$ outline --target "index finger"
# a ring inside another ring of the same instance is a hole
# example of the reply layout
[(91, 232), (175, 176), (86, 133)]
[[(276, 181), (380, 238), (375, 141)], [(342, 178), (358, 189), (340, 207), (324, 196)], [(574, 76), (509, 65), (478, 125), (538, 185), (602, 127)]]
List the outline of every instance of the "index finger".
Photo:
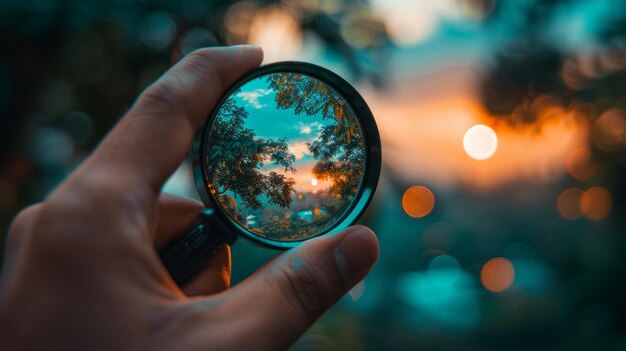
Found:
[(181, 60), (144, 91), (131, 109), (114, 128), (77, 173), (89, 173), (124, 180), (117, 185), (130, 189), (147, 184), (156, 195), (163, 184), (183, 160), (191, 142), (195, 130), (205, 119), (225, 89), (229, 85), (246, 72), (260, 65), (263, 55), (260, 48), (251, 46), (237, 46), (196, 50)]

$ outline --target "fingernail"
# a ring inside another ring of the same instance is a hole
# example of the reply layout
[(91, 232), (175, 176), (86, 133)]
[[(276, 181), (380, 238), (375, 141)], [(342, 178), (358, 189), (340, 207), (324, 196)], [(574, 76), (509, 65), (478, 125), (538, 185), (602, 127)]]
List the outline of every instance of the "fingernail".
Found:
[(352, 229), (342, 240), (334, 252), (335, 259), (339, 269), (345, 282), (352, 283), (362, 278), (361, 273), (372, 265), (376, 257), (376, 250), (373, 235), (369, 229), (365, 227), (358, 226)]
[(255, 49), (260, 49), (262, 48), (258, 45), (250, 44), (244, 44), (242, 45), (235, 45), (234, 47), (244, 48)]

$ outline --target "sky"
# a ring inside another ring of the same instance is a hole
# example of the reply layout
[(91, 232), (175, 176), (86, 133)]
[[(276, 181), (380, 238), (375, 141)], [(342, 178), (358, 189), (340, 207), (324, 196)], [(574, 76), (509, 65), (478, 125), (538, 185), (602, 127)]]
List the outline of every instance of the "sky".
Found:
[(295, 116), (293, 110), (277, 109), (274, 101), (276, 94), (263, 77), (254, 79), (244, 85), (234, 94), (235, 100), (239, 106), (243, 106), (249, 114), (245, 126), (255, 132), (258, 138), (270, 139), (286, 138), (290, 150), (296, 158), (293, 167), (297, 169), (297, 173), (285, 172), (283, 167), (277, 167), (271, 162), (265, 162), (262, 171), (268, 173), (272, 171), (292, 177), (296, 182), (295, 189), (299, 192), (304, 192), (322, 190), (330, 186), (330, 182), (318, 180), (316, 186), (311, 183), (315, 178), (311, 171), (316, 161), (309, 152), (306, 143), (314, 141), (324, 126), (332, 124), (333, 120), (324, 120), (320, 114), (310, 116), (304, 113)]

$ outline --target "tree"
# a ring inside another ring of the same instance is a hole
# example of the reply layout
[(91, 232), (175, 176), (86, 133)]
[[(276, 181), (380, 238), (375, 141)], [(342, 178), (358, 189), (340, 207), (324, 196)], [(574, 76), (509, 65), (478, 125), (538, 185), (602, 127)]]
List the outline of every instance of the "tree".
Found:
[(343, 198), (353, 196), (357, 191), (363, 173), (364, 157), (364, 145), (359, 123), (351, 108), (346, 104), (345, 99), (329, 86), (321, 81), (303, 74), (291, 73), (270, 74), (267, 79), (271, 88), (276, 91), (275, 100), (279, 109), (292, 109), (296, 115), (304, 113), (310, 117), (320, 113), (323, 119), (332, 120), (332, 124), (325, 126), (316, 140), (306, 145), (317, 162), (313, 169), (315, 176), (320, 179), (331, 179), (331, 192), (339, 195)]
[(238, 106), (233, 98), (229, 98), (223, 104), (212, 125), (206, 156), (208, 160), (207, 172), (211, 181), (209, 187), (220, 203), (231, 215), (236, 217), (237, 207), (233, 197), (240, 198), (242, 202), (252, 209), (258, 209), (263, 206), (258, 197), (264, 194), (270, 203), (276, 204), (282, 207), (289, 207), (292, 201), (292, 196), (295, 192), (293, 179), (274, 172), (263, 174), (261, 168), (264, 162), (268, 160), (290, 172), (295, 173), (296, 169), (291, 165), (296, 158), (289, 150), (285, 139), (267, 139), (257, 138), (253, 130), (245, 127), (245, 123), (248, 113), (243, 107)]

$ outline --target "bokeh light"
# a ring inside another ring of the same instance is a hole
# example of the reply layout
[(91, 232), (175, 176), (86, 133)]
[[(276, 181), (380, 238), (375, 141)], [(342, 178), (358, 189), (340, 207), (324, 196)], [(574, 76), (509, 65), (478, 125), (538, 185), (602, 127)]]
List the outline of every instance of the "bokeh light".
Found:
[(504, 291), (510, 287), (514, 281), (515, 277), (515, 270), (513, 265), (507, 258), (498, 257), (490, 260), (482, 267), (480, 275), (481, 282), (486, 289), (492, 292), (500, 292)]
[(439, 20), (435, 8), (436, 2), (401, 0), (390, 1), (386, 0), (375, 0), (372, 4), (377, 12), (381, 14), (390, 39), (398, 46), (412, 46), (429, 38), (437, 28)]
[(485, 160), (493, 156), (497, 149), (498, 145), (498, 139), (494, 130), (488, 126), (480, 124), (473, 126), (466, 131), (463, 138), (463, 145), (466, 152), (471, 158), (478, 160)]
[(176, 35), (176, 24), (171, 15), (166, 12), (154, 12), (144, 17), (139, 23), (137, 33), (137, 37), (140, 43), (147, 49), (155, 51), (160, 51), (169, 47), (172, 43)]
[(405, 212), (410, 216), (416, 218), (421, 218), (426, 216), (434, 209), (435, 197), (431, 190), (423, 186), (413, 186), (405, 191), (402, 200), (402, 206)]
[(593, 162), (591, 149), (588, 147), (578, 147), (571, 151), (567, 158), (566, 163), (566, 167), (569, 174), (574, 178), (580, 180), (585, 180), (592, 176), (595, 172), (597, 168), (596, 164)]
[(561, 192), (557, 199), (557, 209), (559, 213), (562, 217), (566, 219), (573, 220), (579, 218), (583, 215), (581, 204), (581, 200), (583, 195), (583, 191), (578, 188), (568, 188)]
[(264, 53), (264, 62), (269, 63), (284, 60), (294, 60), (302, 47), (302, 34), (300, 30), (300, 26), (295, 17), (287, 11), (280, 7), (268, 7), (261, 10), (257, 11), (251, 24), (248, 39), (248, 43), (262, 46)]
[(228, 44), (235, 45), (245, 43), (248, 37), (251, 25), (257, 11), (259, 7), (254, 2), (246, 1), (239, 1), (231, 6), (227, 11), (224, 17), (224, 25), (226, 33), (226, 40)]
[[(87, 157), (145, 88), (183, 56), (198, 48), (224, 45), (257, 44), (264, 47), (265, 63), (287, 60), (309, 61), (333, 70), (359, 89), (376, 118), (383, 145), (383, 173), (374, 199), (360, 222), (371, 227), (381, 239), (380, 259), (366, 281), (358, 284), (301, 339), (300, 349), (504, 349), (513, 345), (520, 349), (621, 349), (626, 268), (624, 235), (626, 154), (626, 2), (612, 1), (382, 0), (360, 1), (330, 0), (182, 0), (178, 2), (138, 0), (47, 0), (39, 1), (9, 1), (0, 6), (5, 44), (0, 60), (0, 109), (5, 117), (0, 133), (2, 159), (0, 179), (0, 226), (6, 236), (10, 222), (23, 207), (41, 200)], [(343, 199), (340, 193), (328, 192), (329, 182), (308, 169), (293, 174), (297, 183), (293, 211), (271, 210), (255, 216), (242, 212), (249, 222), (295, 220), (302, 214), (320, 221), (327, 216), (321, 194)], [(241, 240), (233, 248), (233, 284), (244, 280), (276, 253)], [(197, 198), (191, 164), (185, 161), (163, 186), (162, 191)], [(495, 134), (473, 136), (467, 148), (463, 136), (475, 125), (489, 127)], [(288, 146), (298, 159), (307, 145), (292, 143)], [(0, 257), (6, 250), (5, 241), (0, 241)], [(506, 287), (505, 294), (488, 293)], [(408, 191), (412, 185), (426, 186)]]
[(623, 110), (614, 108), (608, 110), (598, 117), (594, 124), (592, 138), (596, 146), (601, 149), (607, 151), (613, 151), (626, 147), (626, 115)]
[(582, 194), (580, 205), (582, 211), (585, 215), (587, 217), (594, 220), (599, 220), (605, 218), (611, 211), (613, 201), (610, 193), (605, 188), (597, 186), (599, 187), (593, 187), (589, 189)]
[(382, 26), (370, 12), (365, 10), (357, 10), (342, 19), (341, 23), (340, 32), (341, 37), (351, 46), (358, 49), (364, 48), (373, 44), (377, 38), (381, 26)]

